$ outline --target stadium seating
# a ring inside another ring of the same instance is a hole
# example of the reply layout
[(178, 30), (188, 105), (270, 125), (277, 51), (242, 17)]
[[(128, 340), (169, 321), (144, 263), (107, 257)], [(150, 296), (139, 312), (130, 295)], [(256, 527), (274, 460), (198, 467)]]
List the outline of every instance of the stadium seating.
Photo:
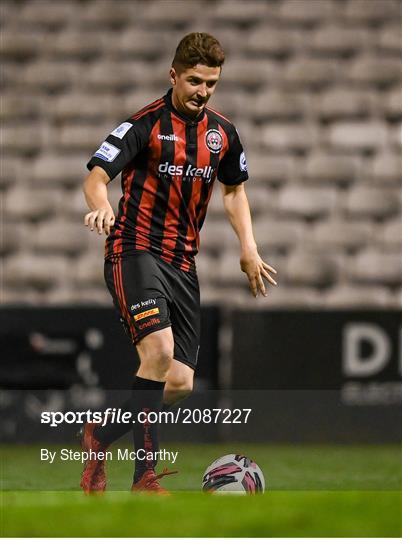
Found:
[(295, 52), (298, 46), (302, 41), (302, 33), (298, 30), (286, 28), (279, 29), (272, 25), (263, 25), (263, 24), (250, 31), (247, 37), (246, 51), (250, 54), (262, 55), (283, 58)]
[(104, 283), (104, 271), (103, 267), (102, 252), (98, 253), (90, 253), (82, 255), (73, 266), (73, 270), (74, 282), (78, 288), (82, 288), (82, 286), (95, 285), (101, 287)]
[(381, 56), (363, 55), (353, 60), (348, 68), (345, 78), (352, 83), (360, 84), (371, 83), (379, 87), (385, 85), (399, 82), (401, 80), (400, 67), (400, 61), (396, 58), (385, 58)]
[(15, 9), (14, 16), (20, 20), (21, 24), (29, 28), (54, 29), (59, 29), (74, 19), (74, 13), (77, 6), (74, 2), (61, 2), (55, 3), (49, 0), (45, 0), (45, 1), (35, 4), (31, 2), (20, 4), (20, 7)]
[(298, 24), (312, 25), (324, 20), (331, 20), (331, 17), (336, 14), (337, 4), (332, 0), (323, 0), (319, 2), (310, 2), (307, 0), (284, 0), (279, 6), (279, 14), (282, 20), (289, 23)]
[[(107, 46), (109, 52), (119, 57), (128, 58), (148, 59), (152, 61), (161, 57), (161, 55), (165, 54), (166, 48), (170, 46), (170, 35), (168, 31), (160, 29), (156, 30), (148, 29), (136, 28), (135, 33), (129, 28), (124, 31), (112, 34), (112, 39), (108, 40)], [(150, 99), (148, 95), (146, 99)]]
[(59, 184), (65, 186), (81, 184), (83, 176), (86, 171), (85, 165), (88, 159), (87, 155), (80, 151), (71, 155), (64, 152), (42, 154), (32, 161), (31, 167), (28, 173), (30, 178), (35, 186), (46, 186), (51, 187)]
[(112, 128), (111, 124), (98, 125), (94, 126), (90, 125), (83, 125), (78, 124), (67, 126), (54, 132), (54, 136), (53, 143), (59, 151), (65, 151), (81, 151), (85, 150), (90, 154), (94, 152), (99, 146), (100, 142), (104, 137), (104, 133), (110, 132)]
[(228, 87), (237, 89), (251, 90), (260, 87), (269, 82), (269, 80), (276, 76), (279, 67), (273, 62), (265, 59), (257, 58), (246, 58), (233, 56), (231, 62), (224, 66), (225, 75), (220, 82), (221, 85), (226, 88)]
[(272, 153), (251, 151), (247, 153), (247, 161), (249, 169), (252, 173), (252, 183), (259, 182), (275, 186), (282, 184), (294, 176), (297, 165), (297, 161), (295, 157), (290, 155), (279, 155)]
[(289, 215), (307, 219), (313, 219), (320, 218), (329, 214), (335, 209), (336, 204), (337, 194), (334, 188), (324, 188), (293, 186), (285, 186), (280, 192), (278, 196), (278, 209), (285, 215)]
[(53, 189), (38, 188), (34, 189), (21, 185), (10, 188), (7, 192), (4, 201), (5, 218), (10, 221), (25, 220), (40, 220), (51, 216), (55, 216), (61, 205), (62, 201), (63, 195), (59, 190), (52, 188)]
[(82, 8), (82, 13), (77, 22), (80, 28), (93, 28), (107, 30), (111, 29), (117, 31), (119, 31), (129, 25), (130, 20), (135, 16), (136, 11), (133, 3), (120, 0), (115, 1), (112, 3), (107, 0), (102, 0), (95, 2), (83, 3)]
[(378, 237), (379, 242), (383, 244), (385, 249), (389, 249), (387, 248), (398, 250), (402, 250), (402, 220), (400, 216), (395, 219), (388, 221), (382, 228), (379, 232)]
[(20, 92), (35, 93), (43, 92), (44, 95), (48, 94), (63, 93), (69, 92), (80, 82), (82, 75), (79, 64), (70, 59), (61, 61), (54, 59), (48, 59), (44, 56), (27, 65), (22, 73), (20, 69), (17, 73), (17, 79), (14, 84)]
[(272, 14), (269, 3), (252, 0), (246, 3), (244, 2), (237, 2), (235, 6), (233, 4), (230, 0), (223, 0), (215, 6), (215, 9), (210, 9), (208, 12), (208, 17), (213, 19), (222, 25), (232, 24), (235, 23), (241, 26), (254, 24), (269, 17)]
[(397, 190), (387, 190), (371, 187), (358, 186), (352, 189), (346, 197), (344, 208), (347, 213), (352, 217), (369, 217), (380, 219), (384, 219), (392, 216), (399, 212), (400, 206), (396, 196)]
[(327, 87), (339, 77), (338, 73), (339, 69), (336, 61), (330, 58), (325, 59), (314, 57), (304, 57), (300, 58), (290, 59), (284, 70), (283, 79), (287, 88), (297, 88), (314, 91)]
[(64, 31), (57, 34), (53, 40), (46, 44), (46, 53), (53, 58), (61, 60), (67, 58), (71, 58), (83, 61), (87, 61), (97, 58), (102, 52), (101, 48), (105, 48), (103, 44), (105, 40), (105, 33), (98, 30), (96, 31), (88, 31), (84, 34), (86, 39), (82, 40), (81, 32), (77, 30), (67, 30)]
[(342, 27), (341, 25), (329, 24), (318, 28), (312, 32), (311, 39), (310, 50), (315, 54), (321, 56), (333, 56), (337, 55), (344, 56), (351, 55), (357, 52), (361, 49), (370, 44), (372, 32), (368, 29), (351, 27)]
[(350, 269), (350, 276), (352, 280), (361, 283), (371, 283), (380, 284), (397, 285), (402, 283), (402, 260), (400, 256), (400, 250), (396, 249), (392, 251), (381, 251), (373, 248), (369, 248), (356, 256)]
[(366, 122), (360, 121), (350, 122), (340, 121), (333, 124), (328, 131), (326, 139), (328, 144), (339, 150), (360, 152), (375, 151), (386, 145), (387, 135), (387, 130), (385, 125), (379, 122), (371, 121)]
[(345, 7), (345, 17), (351, 22), (367, 23), (369, 22), (378, 24), (387, 20), (393, 20), (394, 17), (400, 17), (400, 7), (397, 0), (370, 0), (370, 2), (366, 2), (365, 0), (353, 0), (352, 2), (348, 2)]
[(0, 244), (0, 253), (2, 256), (10, 254), (17, 251), (22, 248), (26, 247), (25, 242), (27, 235), (26, 233), (28, 228), (26, 225), (20, 223), (16, 224), (14, 223), (12, 224), (6, 224), (2, 229)]
[(338, 273), (338, 265), (332, 256), (328, 255), (324, 255), (309, 248), (299, 248), (290, 255), (287, 260), (285, 274), (286, 281), (293, 285), (299, 285), (313, 287), (327, 287), (331, 285), (336, 281)]
[[(227, 59), (212, 106), (234, 121), (245, 147), (250, 176), (246, 186), (254, 220), (254, 231), (262, 254), (278, 271), (279, 287), (270, 292), (269, 300), (255, 301), (249, 293), (246, 276), (239, 269), (238, 240), (224, 214), (220, 191), (216, 185), (202, 237), (198, 266), (204, 302), (253, 307), (395, 308), (402, 305), (402, 157), (402, 70), (401, 5), (399, 0), (248, 0), (128, 0), (2, 1), (1, 34), (2, 88), (0, 92), (1, 148), (0, 192), (3, 202), (4, 231), (0, 250), (3, 269), (3, 302), (36, 304), (79, 303), (110, 304), (110, 297), (103, 283), (103, 237), (85, 230), (82, 219), (87, 211), (81, 187), (90, 155), (115, 126), (164, 92), (169, 85), (169, 64), (179, 36), (198, 29), (216, 34), (226, 49)], [(120, 182), (117, 177), (109, 187), (111, 203), (116, 210), (120, 195)]]
[(82, 234), (82, 225), (77, 221), (76, 223), (66, 220), (57, 219), (46, 221), (40, 224), (33, 230), (32, 239), (32, 247), (36, 253), (63, 253), (67, 255), (75, 255), (83, 251), (87, 248), (89, 241), (88, 237)]
[(331, 219), (317, 224), (312, 232), (312, 238), (314, 245), (325, 251), (326, 249), (335, 250), (345, 250), (352, 251), (361, 249), (366, 246), (372, 241), (372, 237), (374, 226), (369, 222), (348, 222), (338, 219)]
[[(157, 1), (141, 3), (137, 6), (137, 10), (140, 11), (140, 17), (143, 22), (151, 26), (159, 24), (162, 28), (170, 25), (174, 28), (189, 24), (195, 14), (200, 14), (206, 6), (202, 0), (196, 0), (193, 2), (178, 2), (174, 0), (155, 0)], [(143, 9), (138, 10), (138, 6)]]
[(331, 120), (343, 118), (368, 118), (373, 112), (377, 104), (376, 94), (369, 90), (353, 89), (340, 86), (329, 90), (323, 93), (316, 102), (313, 102), (313, 110), (324, 120)]
[(69, 266), (69, 262), (66, 257), (59, 255), (36, 255), (28, 253), (19, 253), (11, 255), (7, 258), (4, 264), (4, 282), (6, 286), (10, 286), (22, 289), (21, 296), (23, 302), (23, 287), (27, 286), (39, 289), (38, 290), (45, 291), (53, 287), (60, 286), (68, 281), (67, 279)]
[(382, 105), (381, 109), (386, 111), (385, 112), (387, 119), (392, 119), (401, 120), (402, 116), (402, 101), (401, 97), (402, 91), (402, 86), (397, 87), (390, 91), (387, 95), (385, 99), (385, 103), (381, 104)]
[(21, 95), (19, 95), (14, 92), (11, 92), (2, 94), (2, 105), (0, 111), (0, 119), (5, 122), (19, 120), (38, 119), (43, 108), (44, 100), (37, 97)]
[(299, 95), (293, 92), (285, 92), (277, 90), (269, 90), (259, 93), (255, 100), (246, 101), (246, 109), (251, 117), (257, 121), (273, 119), (287, 119), (291, 120), (303, 118), (305, 110), (307, 110), (307, 95)]
[(385, 287), (361, 285), (362, 284), (355, 284), (353, 285), (339, 285), (331, 289), (324, 295), (326, 307), (336, 309), (349, 309), (358, 306), (361, 308), (368, 308), (372, 307), (383, 308), (396, 306), (396, 301), (394, 304), (394, 295)]
[(389, 151), (385, 151), (377, 154), (373, 159), (368, 169), (368, 173), (376, 184), (381, 185), (391, 183), (389, 184), (402, 185), (402, 156), (399, 154), (393, 153)]
[(301, 179), (312, 184), (343, 185), (355, 182), (362, 166), (362, 160), (357, 155), (331, 154), (324, 153), (321, 151), (312, 151), (304, 162), (304, 167), (301, 173)]
[(264, 147), (272, 151), (283, 152), (292, 151), (296, 153), (305, 152), (311, 150), (318, 140), (318, 133), (314, 126), (309, 124), (289, 123), (284, 123), (270, 122), (262, 131), (262, 142)]
[(89, 101), (87, 95), (83, 91), (67, 94), (63, 94), (54, 98), (52, 101), (49, 113), (55, 121), (64, 122), (76, 121), (87, 123), (96, 123), (99, 118), (99, 112), (101, 109), (104, 117), (112, 125), (116, 124), (120, 119), (130, 116), (130, 110), (136, 111), (146, 103), (146, 96), (137, 95), (131, 96), (131, 100), (126, 103), (124, 99), (120, 100), (115, 99), (114, 93), (94, 93)]
[[(19, 180), (19, 172), (21, 168), (21, 159), (15, 156), (9, 156), (5, 157), (2, 157), (0, 171), (0, 184), (1, 190), (11, 186), (11, 184), (15, 184), (15, 182)], [(3, 192), (2, 195), (3, 198)]]
[(256, 241), (263, 251), (266, 248), (271, 249), (275, 249), (279, 252), (286, 252), (294, 248), (304, 240), (305, 231), (306, 227), (298, 221), (288, 221), (283, 219), (279, 220), (274, 220), (262, 214), (254, 220), (254, 232)]

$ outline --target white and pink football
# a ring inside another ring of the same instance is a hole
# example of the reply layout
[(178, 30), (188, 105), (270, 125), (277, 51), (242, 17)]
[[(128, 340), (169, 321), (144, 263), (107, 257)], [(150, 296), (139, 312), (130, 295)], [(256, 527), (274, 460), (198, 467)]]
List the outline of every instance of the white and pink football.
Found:
[(240, 494), (252, 494), (263, 493), (265, 490), (265, 480), (262, 472), (258, 465), (252, 460), (244, 455), (236, 454), (228, 454), (214, 461), (206, 470), (203, 477), (202, 486), (203, 491), (222, 493), (229, 492)]

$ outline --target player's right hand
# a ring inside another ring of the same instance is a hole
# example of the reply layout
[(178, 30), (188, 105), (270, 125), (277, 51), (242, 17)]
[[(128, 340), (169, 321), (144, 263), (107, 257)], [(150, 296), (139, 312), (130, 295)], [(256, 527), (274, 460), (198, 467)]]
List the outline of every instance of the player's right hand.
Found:
[(115, 221), (115, 216), (113, 210), (108, 208), (102, 208), (92, 211), (85, 215), (84, 222), (87, 227), (89, 227), (92, 232), (95, 227), (100, 235), (104, 231), (106, 235), (110, 235), (110, 228), (114, 225)]

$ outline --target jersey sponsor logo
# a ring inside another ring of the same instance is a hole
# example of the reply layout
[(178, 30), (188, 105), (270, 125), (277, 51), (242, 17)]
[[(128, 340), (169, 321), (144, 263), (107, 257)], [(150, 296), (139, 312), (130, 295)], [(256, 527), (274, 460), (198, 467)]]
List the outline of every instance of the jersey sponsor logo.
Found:
[(240, 156), (239, 164), (240, 166), (240, 170), (243, 171), (247, 171), (247, 162), (244, 151), (242, 152)]
[(205, 143), (210, 152), (214, 153), (218, 153), (221, 151), (223, 144), (223, 139), (221, 134), (218, 130), (214, 129), (210, 129), (206, 132), (205, 139)]
[(113, 162), (116, 157), (118, 156), (121, 151), (121, 150), (113, 145), (106, 141), (105, 140), (96, 152), (95, 151), (94, 157), (97, 157), (105, 161), (109, 162)]
[(154, 309), (147, 310), (143, 312), (139, 313), (134, 316), (134, 320), (137, 321), (150, 316), (153, 315), (159, 314), (159, 308), (152, 308)]
[(179, 141), (179, 137), (177, 135), (173, 134), (164, 135), (162, 134), (158, 134), (157, 137), (159, 140), (174, 141)]
[(169, 164), (169, 162), (165, 162), (160, 164), (158, 168), (159, 177), (162, 179), (169, 179), (172, 177), (181, 177), (183, 180), (190, 179), (194, 180), (198, 178), (210, 182), (212, 178), (214, 172), (214, 168), (210, 166), (200, 167), (199, 168), (195, 167), (189, 164), (185, 169), (183, 165), (177, 165)]
[(122, 139), (127, 132), (127, 131), (134, 125), (128, 122), (123, 122), (125, 123), (120, 124), (117, 128), (112, 131), (111, 134), (112, 135), (120, 139)]

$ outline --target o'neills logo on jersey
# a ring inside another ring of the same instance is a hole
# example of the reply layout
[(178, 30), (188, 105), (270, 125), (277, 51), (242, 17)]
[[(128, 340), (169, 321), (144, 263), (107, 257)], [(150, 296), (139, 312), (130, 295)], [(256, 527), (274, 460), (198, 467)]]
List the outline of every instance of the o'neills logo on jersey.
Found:
[(178, 137), (174, 134), (164, 135), (162, 134), (158, 134), (157, 137), (159, 140), (172, 141), (179, 141), (179, 137)]
[(205, 143), (208, 149), (213, 153), (218, 153), (221, 151), (223, 144), (223, 139), (221, 133), (216, 129), (210, 129), (206, 132), (205, 139)]
[(182, 165), (177, 165), (169, 164), (169, 162), (165, 162), (160, 164), (158, 168), (159, 177), (166, 180), (178, 177), (184, 181), (194, 180), (205, 180), (207, 183), (211, 181), (214, 172), (214, 168), (210, 166), (206, 166), (202, 168), (196, 167), (189, 165), (186, 168)]

